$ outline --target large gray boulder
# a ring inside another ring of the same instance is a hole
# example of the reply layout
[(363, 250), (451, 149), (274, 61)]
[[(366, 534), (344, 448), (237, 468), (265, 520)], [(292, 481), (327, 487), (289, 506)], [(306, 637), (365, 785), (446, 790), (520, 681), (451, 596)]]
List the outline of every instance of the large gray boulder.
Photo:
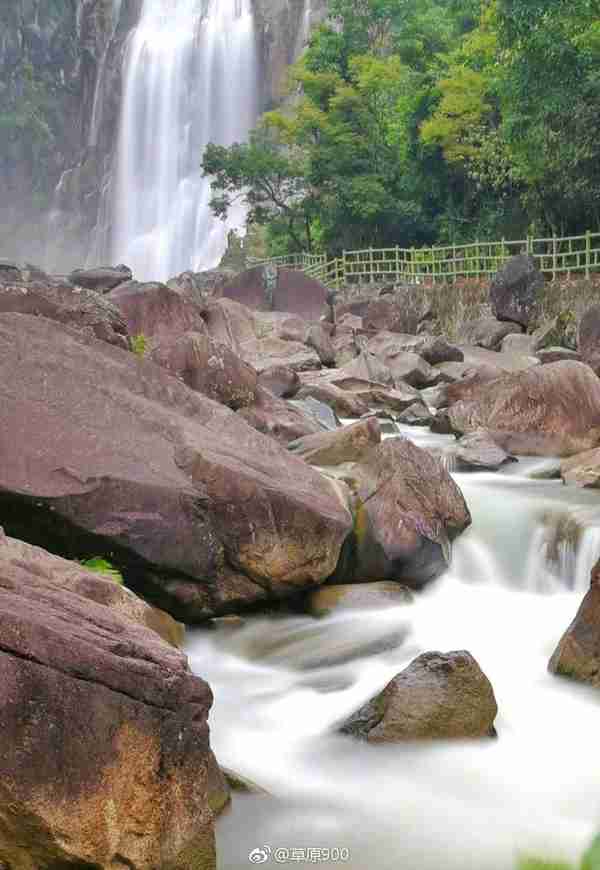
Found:
[(544, 277), (537, 267), (533, 257), (526, 254), (520, 254), (509, 259), (492, 280), (490, 286), (490, 299), (494, 313), (498, 320), (513, 322), (519, 324), (526, 329), (537, 321), (540, 310), (540, 295), (544, 285)]

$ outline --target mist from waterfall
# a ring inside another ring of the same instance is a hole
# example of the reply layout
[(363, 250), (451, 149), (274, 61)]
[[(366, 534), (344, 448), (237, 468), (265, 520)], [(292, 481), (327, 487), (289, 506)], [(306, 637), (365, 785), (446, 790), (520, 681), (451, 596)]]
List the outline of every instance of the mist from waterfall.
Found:
[(258, 65), (250, 0), (144, 0), (140, 21), (129, 42), (125, 59), (124, 88), (113, 207), (112, 261), (128, 263), (138, 280), (162, 280), (187, 269), (196, 271), (216, 267), (225, 249), (229, 230), (244, 223), (243, 209), (239, 208), (224, 222), (210, 214), (210, 183), (200, 172), (202, 153), (209, 142), (226, 145), (245, 140), (258, 115)]

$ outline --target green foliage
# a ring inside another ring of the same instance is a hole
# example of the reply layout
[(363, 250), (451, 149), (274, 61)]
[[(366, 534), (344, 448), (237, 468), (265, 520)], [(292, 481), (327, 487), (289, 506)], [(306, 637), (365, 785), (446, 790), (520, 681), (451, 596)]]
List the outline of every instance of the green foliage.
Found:
[(597, 836), (594, 840), (589, 848), (584, 854), (578, 868), (574, 868), (573, 865), (563, 862), (545, 860), (529, 856), (522, 857), (518, 864), (518, 870), (600, 870), (600, 836)]
[(123, 578), (120, 572), (108, 561), (101, 557), (96, 556), (82, 561), (81, 564), (88, 570), (108, 577), (120, 585), (123, 585)]
[(202, 168), (213, 177), (213, 210), (223, 217), (238, 197), (246, 200), (250, 221), (265, 228), (271, 254), (303, 249), (329, 250), (400, 244), (406, 246), (498, 237), (522, 238), (534, 225), (540, 233), (573, 234), (600, 225), (600, 3), (596, 0), (330, 0), (330, 19), (314, 33), (305, 54), (292, 71), (291, 86), (295, 95), (286, 108), (265, 115), (249, 144), (222, 148), (209, 145)]
[(143, 334), (141, 333), (130, 338), (130, 343), (132, 352), (141, 358), (144, 358), (148, 352), (149, 348), (149, 343), (148, 338)]

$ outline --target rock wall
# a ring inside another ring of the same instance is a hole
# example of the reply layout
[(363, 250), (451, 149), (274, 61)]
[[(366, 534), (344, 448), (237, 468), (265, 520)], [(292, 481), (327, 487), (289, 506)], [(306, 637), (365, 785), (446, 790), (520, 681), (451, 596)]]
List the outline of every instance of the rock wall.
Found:
[[(138, 20), (143, 0), (13, 0), (0, 8), (0, 233), (0, 257), (43, 263), (48, 270), (65, 272), (84, 262), (97, 263), (107, 256), (110, 225), (110, 204), (114, 195), (112, 173), (121, 105), (123, 59), (127, 38)], [(296, 59), (305, 44), (310, 27), (323, 17), (327, 0), (254, 0), (259, 50), (262, 63), (261, 104), (266, 108), (281, 100), (286, 67)]]

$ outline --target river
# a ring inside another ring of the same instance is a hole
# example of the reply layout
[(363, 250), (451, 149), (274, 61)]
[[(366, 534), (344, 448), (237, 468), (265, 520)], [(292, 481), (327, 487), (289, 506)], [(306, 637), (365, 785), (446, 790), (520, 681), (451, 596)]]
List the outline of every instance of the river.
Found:
[[(250, 617), (241, 629), (190, 632), (188, 648), (192, 668), (209, 682), (216, 698), (211, 718), (211, 743), (219, 760), (266, 789), (269, 795), (237, 796), (217, 824), (219, 870), (235, 870), (261, 862), (265, 867), (285, 866), (393, 870), (511, 870), (522, 852), (574, 861), (600, 827), (600, 793), (596, 747), (600, 726), (600, 693), (548, 674), (547, 661), (576, 611), (589, 582), (590, 569), (600, 553), (600, 500), (597, 494), (564, 486), (560, 481), (532, 479), (549, 462), (528, 459), (497, 473), (454, 474), (472, 512), (473, 526), (455, 542), (451, 569), (410, 604), (377, 610), (347, 611), (317, 620), (305, 616)], [(498, 703), (497, 740), (446, 744), (366, 745), (336, 733), (336, 726), (423, 651), (468, 649), (492, 682)], [(558, 548), (558, 562), (548, 570), (543, 515), (568, 512), (585, 528), (577, 555), (569, 544)], [(423, 446), (444, 444), (445, 437), (406, 427), (401, 432)]]

